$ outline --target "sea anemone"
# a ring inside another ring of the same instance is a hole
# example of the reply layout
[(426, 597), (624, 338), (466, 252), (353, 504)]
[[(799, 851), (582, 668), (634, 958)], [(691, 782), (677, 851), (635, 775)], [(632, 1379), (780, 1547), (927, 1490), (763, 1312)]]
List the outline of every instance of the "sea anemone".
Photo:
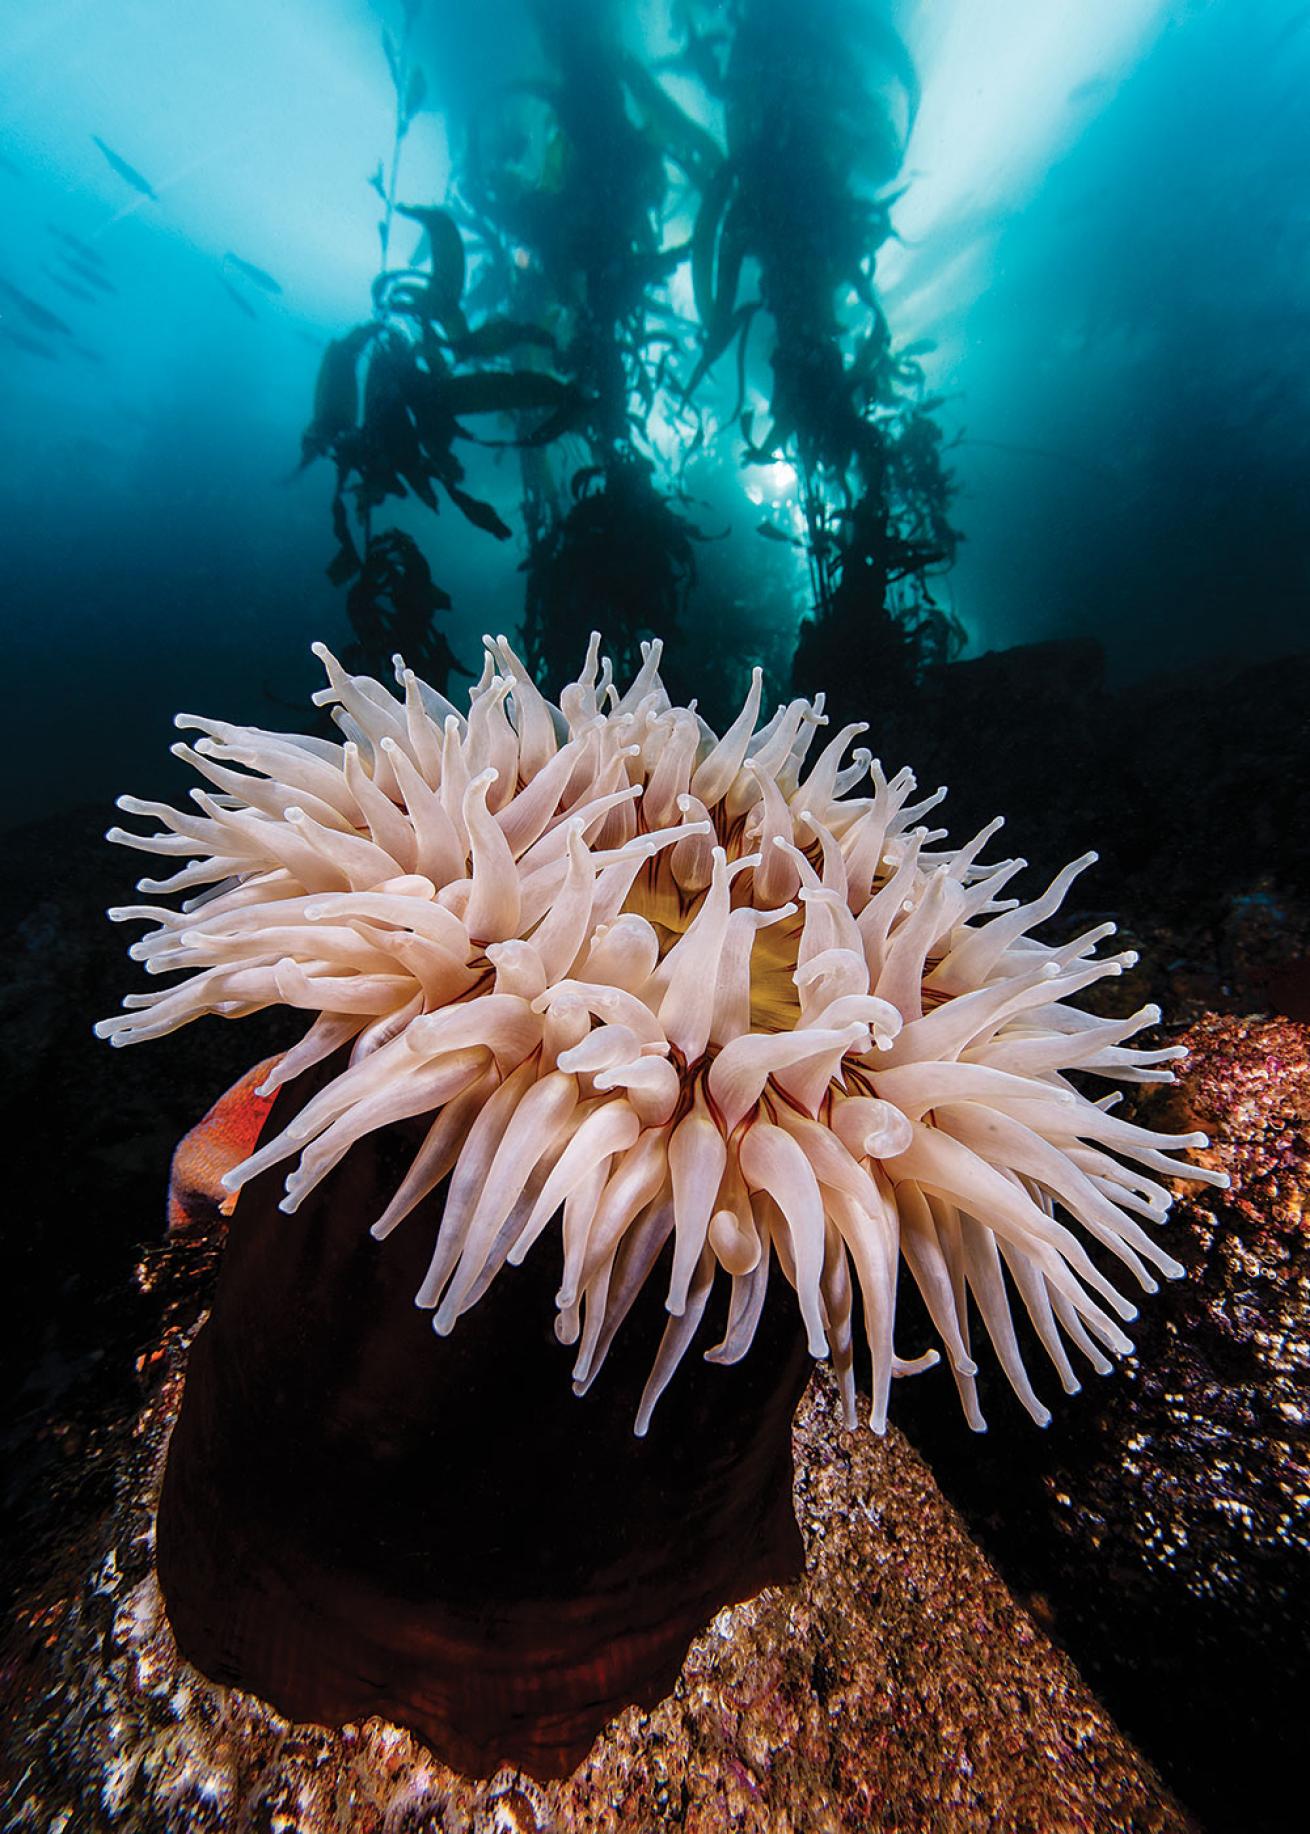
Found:
[(1122, 1327), (1136, 1310), (1105, 1271), (1112, 1256), (1148, 1291), (1182, 1269), (1152, 1236), (1171, 1204), (1163, 1178), (1223, 1176), (1168, 1156), (1206, 1138), (1148, 1132), (1083, 1091), (1081, 1077), (1163, 1082), (1180, 1050), (1130, 1045), (1159, 1010), (1097, 1018), (1070, 1001), (1133, 963), (1131, 952), (1097, 958), (1109, 922), (1053, 946), (1033, 937), (1095, 855), (1074, 861), (1030, 904), (1001, 897), (1024, 861), (982, 862), (999, 820), (954, 851), (923, 820), (945, 791), (916, 802), (908, 769), (889, 777), (847, 726), (811, 756), (823, 702), (794, 699), (760, 727), (761, 673), (722, 737), (663, 690), (658, 642), (621, 695), (593, 637), (580, 677), (550, 706), (504, 638), (496, 638), (465, 716), (395, 659), (399, 698), (317, 647), (342, 743), (179, 715), (202, 738), (173, 750), (214, 786), (192, 791), (196, 814), (125, 796), (119, 807), (162, 822), (162, 833), (108, 838), (188, 862), (145, 893), (191, 893), (180, 910), (139, 904), (109, 914), (155, 925), (130, 951), (153, 975), (190, 971), (181, 983), (129, 998), (98, 1030), (116, 1046), (162, 1036), (207, 1013), (236, 1018), (281, 1003), (316, 1015), (266, 1080), (266, 1093), (341, 1054), (340, 1071), (224, 1181), (234, 1192), (269, 1167), (294, 1159), (280, 1208), (293, 1212), (365, 1134), (423, 1116), (431, 1125), (372, 1229), (383, 1240), (449, 1179), (435, 1250), (415, 1298), (444, 1337), (501, 1273), (548, 1237), (561, 1262), (555, 1335), (577, 1349), (573, 1387), (585, 1393), (671, 1237), (667, 1325), (635, 1419), (638, 1435), (696, 1333), (718, 1276), (731, 1282), (726, 1329), (706, 1360), (733, 1364), (750, 1349), (774, 1264), (795, 1293), (811, 1355), (831, 1358), (854, 1425), (853, 1314), (857, 1286), (871, 1363), (871, 1425), (884, 1428), (891, 1378), (929, 1365), (937, 1351), (904, 1361), (894, 1348), (895, 1283), (903, 1259), (943, 1345), (971, 1425), (979, 1428), (969, 1294), (1019, 1400), (1040, 1423), (1049, 1417), (1028, 1379), (1011, 1309), (1016, 1293), (1066, 1392), (1079, 1388), (1068, 1346), (1102, 1373), (1132, 1347)]

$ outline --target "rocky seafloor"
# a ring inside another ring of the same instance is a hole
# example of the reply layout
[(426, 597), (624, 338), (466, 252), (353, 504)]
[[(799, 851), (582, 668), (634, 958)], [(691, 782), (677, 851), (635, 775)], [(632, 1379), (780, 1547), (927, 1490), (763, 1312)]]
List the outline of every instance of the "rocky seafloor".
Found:
[[(935, 691), (951, 706), (911, 751), (956, 786), (953, 831), (1008, 806), (1015, 841), (1044, 865), (1116, 830), (1096, 895), (1128, 914), (1145, 962), (1129, 998), (1157, 997), (1194, 1053), (1176, 1090), (1143, 1092), (1155, 1124), (1206, 1127), (1234, 1186), (1226, 1194), (1181, 1187), (1168, 1235), (1188, 1275), (1143, 1304), (1135, 1354), (1115, 1376), (1060, 1404), (1050, 1430), (1038, 1433), (994, 1380), (983, 1393), (990, 1434), (968, 1435), (941, 1370), (899, 1386), (887, 1439), (841, 1431), (822, 1375), (796, 1421), (797, 1507), (808, 1551), (804, 1580), (721, 1614), (692, 1648), (675, 1693), (655, 1711), (621, 1714), (568, 1782), (543, 1786), (507, 1772), (475, 1785), (445, 1772), (404, 1733), (373, 1720), (339, 1734), (288, 1726), (249, 1698), (215, 1689), (177, 1660), (151, 1578), (150, 1505), (191, 1335), (213, 1286), (215, 1239), (139, 1249), (161, 1235), (170, 1147), (228, 1083), (299, 1028), (276, 1015), (114, 1057), (87, 1034), (124, 988), (123, 940), (97, 914), (125, 891), (123, 861), (98, 844), (100, 813), (55, 818), (11, 835), (5, 917), (15, 941), (0, 986), (9, 1049), (0, 1068), (11, 1136), (29, 1166), (0, 1320), (0, 1361), (15, 1405), (4, 1428), (4, 1583), (10, 1613), (0, 1668), (0, 1829), (564, 1830), (597, 1828), (1273, 1830), (1300, 1825), (1292, 1802), (1310, 1673), (1310, 1461), (1307, 1457), (1310, 1099), (1305, 834), (1295, 826), (1310, 750), (1292, 723), (1307, 671), (1194, 685), (1161, 703), (1093, 696), (1095, 720), (1078, 723), (1079, 660), (1062, 651), (963, 668)], [(1061, 795), (1021, 796), (1020, 777), (1033, 753), (1050, 757)], [(982, 771), (965, 775), (951, 735), (965, 727)], [(1044, 727), (1010, 717), (1040, 687)], [(1127, 737), (1143, 709), (1156, 722), (1138, 757)]]
[(783, 1831), (866, 1829), (1184, 1830), (1193, 1824), (1042, 1629), (1011, 1596), (903, 1435), (842, 1431), (834, 1384), (818, 1373), (797, 1417), (795, 1504), (807, 1546), (804, 1578), (721, 1612), (691, 1648), (673, 1694), (651, 1713), (630, 1708), (613, 1721), (569, 1780), (544, 1786), (510, 1770), (474, 1783), (439, 1765), (409, 1734), (376, 1719), (335, 1732), (289, 1725), (252, 1697), (208, 1683), (177, 1655), (152, 1570), (152, 1519), (164, 1449), (180, 1395), (186, 1336), (168, 1331), (144, 1409), (105, 1434), (91, 1455), (112, 1462), (117, 1493), (113, 1507), (78, 1544), (52, 1551), (51, 1571), (18, 1612), (7, 1652), (6, 1829), (269, 1830), (273, 1834), (474, 1834), (655, 1829)]

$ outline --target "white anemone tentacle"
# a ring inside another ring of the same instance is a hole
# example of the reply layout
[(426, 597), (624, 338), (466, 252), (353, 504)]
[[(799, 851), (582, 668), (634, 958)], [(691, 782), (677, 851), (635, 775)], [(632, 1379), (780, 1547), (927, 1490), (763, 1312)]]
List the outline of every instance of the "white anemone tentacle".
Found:
[(545, 1236), (559, 1254), (557, 1337), (576, 1346), (573, 1386), (585, 1393), (644, 1283), (666, 1277), (669, 1322), (637, 1416), (638, 1433), (696, 1335), (716, 1282), (731, 1284), (726, 1329), (706, 1360), (731, 1364), (750, 1350), (772, 1269), (793, 1286), (811, 1354), (833, 1357), (847, 1423), (855, 1424), (855, 1336), (868, 1346), (873, 1429), (885, 1427), (891, 1379), (931, 1365), (934, 1349), (903, 1359), (894, 1348), (896, 1277), (902, 1263), (920, 1291), (972, 1427), (981, 1428), (971, 1331), (981, 1322), (1020, 1401), (1039, 1422), (1049, 1417), (1026, 1371), (1014, 1300), (1067, 1392), (1078, 1387), (1070, 1349), (1100, 1372), (1131, 1347), (1120, 1325), (1135, 1311), (1084, 1246), (1109, 1251), (1145, 1291), (1182, 1270), (1154, 1237), (1171, 1204), (1163, 1178), (1226, 1182), (1222, 1171), (1176, 1158), (1204, 1136), (1152, 1134), (1083, 1093), (1080, 1077), (1168, 1083), (1180, 1049), (1130, 1043), (1161, 1017), (1154, 1006), (1111, 1020), (1071, 1004), (1081, 990), (1132, 965), (1131, 954), (1095, 955), (1114, 927), (1101, 923), (1057, 947), (1034, 936), (1095, 856), (1077, 859), (1028, 903), (1000, 896), (1024, 861), (982, 861), (999, 820), (953, 851), (922, 823), (945, 791), (914, 802), (915, 778), (849, 746), (865, 728), (848, 725), (815, 750), (823, 700), (795, 699), (761, 724), (762, 673), (755, 669), (742, 710), (721, 737), (664, 691), (657, 641), (622, 695), (594, 636), (581, 674), (550, 707), (505, 637), (490, 637), (466, 715), (395, 659), (397, 695), (316, 646), (341, 742), (179, 715), (200, 737), (173, 750), (208, 782), (185, 812), (127, 796), (118, 805), (159, 830), (108, 838), (174, 861), (173, 876), (140, 888), (184, 903), (119, 906), (110, 917), (149, 926), (129, 953), (168, 985), (127, 999), (96, 1031), (117, 1046), (165, 1035), (206, 1014), (234, 1018), (280, 1003), (312, 1014), (307, 1034), (266, 1076), (267, 1095), (317, 1069), (318, 1092), (223, 1180), (231, 1192), (289, 1160), (283, 1208), (303, 1205), (365, 1133), (420, 1121), (411, 1165), (370, 1223), (381, 1240), (446, 1185), (433, 1259), (416, 1298), (442, 1335)]

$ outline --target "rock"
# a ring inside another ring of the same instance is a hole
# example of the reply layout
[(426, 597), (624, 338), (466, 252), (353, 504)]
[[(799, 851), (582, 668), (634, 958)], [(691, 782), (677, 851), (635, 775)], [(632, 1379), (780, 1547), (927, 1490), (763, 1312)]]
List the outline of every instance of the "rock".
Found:
[(1033, 862), (1015, 888), (1025, 897), (1085, 848), (1097, 849), (1100, 864), (1081, 880), (1060, 917), (1070, 936), (1102, 917), (1116, 918), (1150, 946), (1136, 983), (1136, 1000), (1157, 999), (1169, 1016), (1194, 1018), (1207, 1009), (1243, 1014), (1260, 1009), (1300, 1018), (1310, 1010), (1310, 825), (1303, 816), (1310, 793), (1310, 658), (1302, 654), (1267, 662), (1200, 663), (1132, 684), (1107, 683), (1096, 643), (1068, 639), (1014, 647), (931, 669), (911, 700), (879, 714), (869, 742), (888, 766), (911, 765), (925, 790), (944, 782), (951, 792), (939, 815), (958, 843), (999, 813), (1007, 819), (998, 847)]
[(127, 986), (145, 981), (124, 955), (130, 935), (104, 918), (105, 907), (133, 902), (137, 866), (102, 837), (114, 811), (105, 803), (11, 829), (0, 870), (0, 927), (13, 942), (0, 958), (0, 1009), (7, 1047), (0, 1061), (0, 1131), (21, 1150), (25, 1174), (20, 1227), (13, 1228), (0, 1302), (0, 1449), (6, 1480), (0, 1500), (0, 1593), (6, 1601), (40, 1569), (45, 1536), (31, 1537), (25, 1515), (30, 1494), (59, 1492), (63, 1510), (44, 1525), (64, 1537), (83, 1513), (104, 1507), (95, 1467), (72, 1451), (72, 1438), (95, 1434), (106, 1400), (131, 1406), (133, 1356), (157, 1332), (158, 1314), (132, 1282), (141, 1240), (157, 1234), (163, 1219), (169, 1157), (182, 1132), (256, 1059), (284, 1047), (304, 1030), (303, 1016), (274, 1010), (236, 1023), (207, 1022), (202, 1038), (179, 1035), (147, 1051), (115, 1051), (92, 1035), (92, 1023), (117, 1007)]
[(933, 1376), (907, 1389), (900, 1417), (1011, 1583), (1034, 1603), (1085, 1673), (1210, 1829), (1283, 1828), (1310, 1671), (1304, 1630), (1310, 1611), (1310, 1219), (1310, 1031), (1293, 1023), (1210, 1015), (1180, 1035), (1192, 1054), (1175, 1087), (1142, 1091), (1138, 1110), (1151, 1127), (1204, 1128), (1233, 1184), (1227, 1192), (1181, 1184), (1165, 1237), (1186, 1275), (1142, 1302), (1134, 1355), (1117, 1375), (1061, 1407), (1049, 1434), (1033, 1435), (998, 1394), (987, 1410), (993, 1429), (982, 1452), (946, 1420)]
[(215, 1687), (178, 1659), (152, 1572), (152, 1522), (165, 1446), (180, 1400), (196, 1248), (189, 1234), (152, 1259), (157, 1291), (174, 1290), (174, 1317), (154, 1362), (164, 1373), (137, 1420), (124, 1419), (100, 1450), (118, 1472), (118, 1499), (89, 1543), (57, 1550), (49, 1582), (21, 1611), (4, 1660), (9, 1705), (0, 1745), (6, 1830), (132, 1829), (148, 1834), (278, 1830), (280, 1834), (616, 1834), (678, 1827), (692, 1834), (835, 1834), (876, 1829), (1096, 1831), (1179, 1834), (1191, 1825), (1138, 1752), (1117, 1730), (1068, 1661), (1006, 1590), (902, 1435), (842, 1431), (836, 1390), (819, 1371), (797, 1416), (795, 1501), (807, 1551), (804, 1579), (722, 1612), (692, 1646), (672, 1694), (650, 1712), (631, 1707), (610, 1724), (573, 1777), (545, 1787), (508, 1770), (479, 1785), (443, 1769), (410, 1735), (375, 1718), (336, 1734), (290, 1725), (249, 1696)]

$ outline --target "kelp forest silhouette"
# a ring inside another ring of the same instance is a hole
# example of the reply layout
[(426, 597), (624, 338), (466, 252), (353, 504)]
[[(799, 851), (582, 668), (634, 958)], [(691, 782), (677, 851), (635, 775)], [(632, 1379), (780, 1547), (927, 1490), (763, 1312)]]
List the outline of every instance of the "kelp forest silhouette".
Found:
[[(912, 63), (890, 26), (841, 0), (796, 9), (784, 0), (683, 0), (673, 11), (676, 48), (654, 57), (624, 42), (615, 8), (584, 0), (528, 0), (541, 65), (473, 100), (452, 138), (452, 180), (441, 202), (408, 201), (405, 141), (430, 92), (417, 52), (423, 0), (403, 0), (397, 31), (382, 34), (396, 101), (393, 145), (370, 180), (383, 210), (369, 315), (326, 347), (301, 457), (334, 466), (332, 581), (346, 588), (350, 667), (384, 675), (395, 652), (440, 691), (469, 670), (438, 622), (452, 601), (431, 570), (454, 538), (448, 525), (423, 541), (386, 519), (387, 505), (412, 497), (434, 514), (446, 508), (491, 542), (519, 537), (524, 584), (520, 643), (538, 676), (554, 691), (575, 673), (590, 632), (599, 628), (619, 679), (639, 665), (641, 643), (662, 636), (671, 688), (697, 694), (707, 719), (724, 719), (759, 661), (777, 693), (825, 686), (834, 716), (904, 700), (926, 667), (951, 658), (964, 634), (933, 588), (955, 556), (950, 473), (917, 345), (898, 347), (877, 295), (876, 256), (891, 235), (897, 180), (919, 97)], [(746, 591), (725, 643), (712, 593), (694, 633), (687, 622), (698, 554), (754, 501), (767, 505), (758, 540), (792, 551), (793, 568), (760, 567), (784, 601), (785, 640), (768, 647)], [(497, 507), (467, 489), (463, 449), (512, 449), (518, 464), (517, 532)], [(394, 258), (401, 228), (421, 237), (408, 265)], [(752, 476), (785, 479), (783, 490), (751, 489)], [(722, 478), (740, 468), (746, 488), (724, 491)]]

